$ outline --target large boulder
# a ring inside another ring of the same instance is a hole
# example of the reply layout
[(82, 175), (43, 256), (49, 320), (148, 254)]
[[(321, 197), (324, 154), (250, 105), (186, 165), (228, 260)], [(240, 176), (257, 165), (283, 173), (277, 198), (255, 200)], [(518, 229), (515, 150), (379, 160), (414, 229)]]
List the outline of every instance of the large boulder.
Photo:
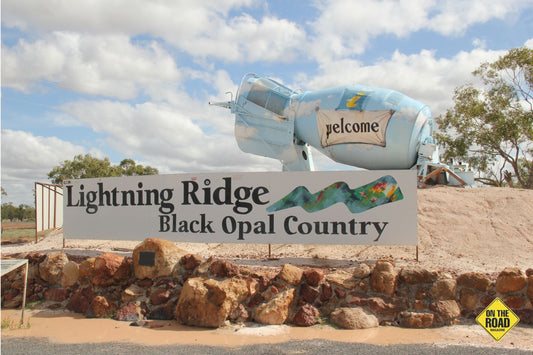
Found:
[(369, 311), (361, 307), (348, 308), (348, 307), (337, 308), (337, 309), (331, 313), (330, 317), (332, 322), (345, 329), (364, 329), (377, 327), (379, 326), (379, 322), (378, 318)]
[(189, 278), (185, 283), (182, 290), (176, 307), (175, 314), (176, 319), (183, 324), (195, 326), (215, 328), (222, 326), (232, 311), (236, 309), (238, 305), (252, 295), (253, 290), (248, 285), (249, 281), (245, 279), (232, 278), (220, 281), (197, 277), (199, 278)]
[(148, 238), (143, 242), (136, 246), (133, 252), (133, 265), (135, 276), (136, 278), (140, 279), (171, 276), (175, 265), (179, 263), (181, 258), (189, 253), (179, 248), (175, 243), (162, 239)]
[(63, 267), (69, 262), (67, 255), (62, 251), (48, 254), (44, 260), (39, 266), (39, 273), (41, 278), (46, 281), (51, 285), (60, 285)]
[(465, 287), (475, 290), (483, 292), (487, 291), (491, 285), (491, 280), (485, 275), (481, 273), (471, 272), (459, 275), (457, 279), (457, 285)]

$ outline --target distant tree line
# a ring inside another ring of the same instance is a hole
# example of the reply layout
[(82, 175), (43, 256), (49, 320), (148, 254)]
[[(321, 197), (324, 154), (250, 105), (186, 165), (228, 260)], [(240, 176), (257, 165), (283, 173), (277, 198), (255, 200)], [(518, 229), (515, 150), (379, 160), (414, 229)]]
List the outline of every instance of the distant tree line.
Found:
[(55, 184), (62, 184), (64, 180), (85, 178), (106, 177), (132, 176), (139, 175), (158, 175), (158, 169), (147, 166), (136, 164), (134, 160), (130, 159), (124, 159), (117, 165), (112, 165), (109, 158), (99, 159), (94, 157), (89, 154), (84, 155), (76, 155), (72, 161), (66, 160), (59, 165), (53, 168), (48, 174), (48, 178)]
[(1, 210), (1, 217), (2, 221), (8, 221), (12, 222), (17, 221), (35, 221), (35, 208), (31, 206), (25, 204), (21, 204), (17, 207), (10, 202), (8, 203), (2, 203)]

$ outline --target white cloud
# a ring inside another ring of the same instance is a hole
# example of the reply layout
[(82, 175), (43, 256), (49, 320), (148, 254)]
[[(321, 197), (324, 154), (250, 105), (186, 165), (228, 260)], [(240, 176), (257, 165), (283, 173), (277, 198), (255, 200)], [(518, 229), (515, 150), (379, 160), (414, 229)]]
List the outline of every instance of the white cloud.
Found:
[[(89, 101), (85, 100), (70, 103), (60, 107), (68, 114), (93, 130), (106, 136), (105, 144), (126, 157), (133, 157), (149, 162), (151, 166), (159, 168), (162, 172), (219, 171), (239, 171), (258, 170), (274, 166), (277, 162), (251, 158), (238, 150), (233, 133), (233, 119), (227, 119), (229, 113), (220, 108), (208, 108), (207, 103), (195, 109), (189, 107), (189, 112), (183, 113), (180, 108), (163, 103), (154, 103), (150, 102), (134, 105), (104, 100), (98, 101)], [(212, 131), (212, 121), (218, 125), (225, 121), (226, 129)], [(217, 115), (223, 118), (212, 118)]]
[(310, 78), (303, 76), (299, 77), (298, 86), (302, 86), (307, 90), (313, 90), (349, 84), (359, 84), (396, 90), (430, 106), (434, 116), (441, 114), (452, 104), (452, 97), (454, 89), (473, 80), (472, 72), (483, 62), (492, 61), (505, 53), (504, 51), (488, 51), (480, 49), (475, 49), (470, 52), (461, 52), (449, 59), (445, 58), (437, 58), (434, 51), (424, 50), (417, 54), (407, 55), (396, 51), (390, 58), (381, 60), (374, 65), (366, 66), (355, 60), (346, 59), (325, 63), (320, 66), (320, 74)]
[(422, 30), (430, 30), (445, 36), (457, 36), (463, 33), (468, 27), (494, 19), (503, 19), (510, 14), (519, 12), (523, 9), (533, 7), (532, 1), (522, 0), (511, 0), (507, 1), (491, 0), (477, 0), (465, 1), (445, 0), (441, 1), (431, 0), (387, 0), (367, 2), (347, 0), (323, 0), (316, 3), (322, 14), (311, 24), (312, 39), (309, 45), (311, 55), (319, 62), (323, 63), (335, 59), (363, 53), (372, 40), (378, 40), (379, 35), (393, 35), (400, 38)]
[(2, 47), (2, 85), (26, 92), (43, 80), (54, 83), (59, 87), (85, 94), (130, 99), (135, 97), (141, 92), (157, 90), (157, 87), (180, 81), (182, 77), (172, 57), (154, 40), (141, 46), (132, 44), (129, 38), (123, 35), (103, 36), (82, 35), (78, 33), (64, 32), (54, 32), (32, 42), (22, 39), (12, 48)]
[[(140, 0), (118, 1), (76, 1), (76, 7), (69, 3), (54, 1), (21, 0), (3, 5), (3, 21), (7, 27), (17, 27), (24, 30), (59, 31), (111, 36), (136, 36), (149, 34), (156, 38), (161, 38), (168, 43), (191, 55), (202, 57), (210, 57), (227, 61), (245, 62), (258, 60), (269, 61), (291, 61), (298, 53), (300, 43), (305, 39), (305, 32), (292, 22), (274, 17), (263, 17), (260, 21), (240, 10), (253, 5), (252, 0), (232, 1), (171, 1), (149, 2)], [(234, 17), (227, 17), (231, 10), (239, 12)]]
[(65, 160), (71, 160), (75, 155), (90, 153), (94, 156), (102, 158), (103, 154), (101, 151), (94, 149), (87, 151), (84, 147), (67, 142), (55, 137), (48, 137), (36, 136), (28, 132), (5, 129), (2, 129), (2, 136), (1, 146), (2, 154), (2, 186), (8, 193), (6, 200), (21, 201), (20, 203), (32, 204), (33, 201), (32, 192), (34, 182), (48, 182), (47, 174), (56, 166)]

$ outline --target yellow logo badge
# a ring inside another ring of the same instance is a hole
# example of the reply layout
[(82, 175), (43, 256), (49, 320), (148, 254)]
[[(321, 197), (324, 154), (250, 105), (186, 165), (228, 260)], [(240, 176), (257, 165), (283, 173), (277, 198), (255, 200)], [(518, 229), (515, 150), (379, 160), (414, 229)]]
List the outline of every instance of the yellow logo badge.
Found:
[(497, 342), (514, 327), (520, 320), (511, 309), (506, 306), (499, 298), (495, 298), (477, 317), (476, 320)]

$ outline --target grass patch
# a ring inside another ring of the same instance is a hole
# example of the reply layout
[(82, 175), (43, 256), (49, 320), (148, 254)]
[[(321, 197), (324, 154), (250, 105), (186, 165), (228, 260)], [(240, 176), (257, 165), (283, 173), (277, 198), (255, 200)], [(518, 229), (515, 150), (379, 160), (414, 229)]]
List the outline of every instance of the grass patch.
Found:
[(21, 321), (17, 322), (13, 320), (8, 317), (8, 318), (2, 320), (1, 323), (1, 329), (4, 330), (8, 329), (12, 330), (17, 329), (27, 328), (27, 329), (31, 328), (30, 320), (28, 319), (25, 326)]
[[(13, 228), (3, 229), (1, 235), (1, 244), (3, 245), (7, 244), (24, 243), (31, 242), (35, 241), (35, 227), (29, 228), (24, 225), (20, 225), (24, 228)], [(39, 232), (38, 237), (40, 239), (46, 237), (51, 231)]]

